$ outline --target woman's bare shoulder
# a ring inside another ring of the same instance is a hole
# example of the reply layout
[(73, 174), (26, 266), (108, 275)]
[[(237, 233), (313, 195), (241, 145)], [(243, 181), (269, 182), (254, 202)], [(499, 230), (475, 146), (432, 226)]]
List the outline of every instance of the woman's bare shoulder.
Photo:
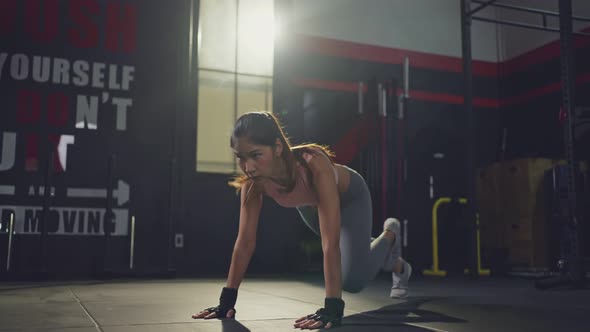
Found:
[(333, 165), (330, 159), (324, 154), (320, 152), (312, 156), (316, 157), (308, 160), (306, 160), (309, 167), (312, 173), (320, 175), (325, 173), (332, 174), (333, 170)]

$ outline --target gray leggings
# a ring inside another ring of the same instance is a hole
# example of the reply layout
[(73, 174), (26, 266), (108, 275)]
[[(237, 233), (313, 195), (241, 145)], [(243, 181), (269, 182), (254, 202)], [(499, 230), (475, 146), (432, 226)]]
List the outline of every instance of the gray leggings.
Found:
[[(341, 224), (340, 245), (342, 265), (342, 281), (344, 290), (353, 293), (361, 292), (382, 268), (389, 271), (397, 258), (401, 256), (401, 242), (399, 238), (399, 228), (396, 234), (396, 240), (392, 249), (388, 240), (381, 236), (375, 239), (371, 238), (372, 219), (372, 204), (369, 190), (365, 181), (360, 174), (352, 169), (348, 168), (351, 176), (349, 189), (340, 195), (341, 215)], [(318, 235), (320, 235), (319, 220), (316, 207), (304, 206), (297, 209), (307, 226)]]

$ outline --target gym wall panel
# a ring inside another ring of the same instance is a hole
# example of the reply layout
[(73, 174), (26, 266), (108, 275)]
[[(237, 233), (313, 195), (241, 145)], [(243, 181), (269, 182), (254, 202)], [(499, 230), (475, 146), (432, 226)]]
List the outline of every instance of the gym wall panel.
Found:
[[(3, 1), (2, 17), (14, 17), (9, 21), (3, 20), (0, 33), (2, 63), (0, 81), (0, 132), (16, 135), (15, 145), (10, 146), (5, 138), (0, 175), (0, 185), (15, 188), (14, 194), (2, 194), (0, 203), (4, 225), (9, 211), (15, 212), (17, 231), (14, 241), (13, 266), (15, 273), (34, 273), (40, 271), (59, 277), (88, 276), (104, 270), (125, 271), (129, 265), (130, 219), (136, 217), (135, 266), (139, 271), (161, 271), (167, 269), (169, 249), (169, 201), (175, 115), (179, 107), (179, 91), (186, 74), (180, 61), (184, 48), (181, 39), (188, 34), (188, 2), (175, 2), (163, 7), (159, 1), (127, 1)], [(103, 235), (105, 210), (110, 206), (115, 214), (116, 229), (105, 244)], [(33, 213), (38, 213), (37, 226), (42, 224), (44, 203), (48, 209), (46, 222), (48, 232), (41, 244), (41, 236), (30, 227)], [(51, 195), (43, 196), (45, 186), (51, 189)], [(15, 163), (4, 164), (13, 154)], [(49, 163), (51, 151), (55, 155), (53, 163)], [(107, 186), (110, 174), (113, 186)], [(50, 164), (50, 176), (45, 177)], [(111, 157), (113, 168), (109, 169)]]
[[(135, 217), (134, 275), (166, 274), (175, 270), (180, 275), (226, 274), (239, 221), (239, 198), (227, 184), (231, 175), (196, 173), (197, 89), (198, 58), (189, 59), (189, 54), (196, 54), (198, 1), (175, 1), (167, 4), (153, 0), (87, 1), (2, 1), (0, 32), (0, 146), (1, 262), (5, 262), (8, 237), (6, 231), (10, 212), (16, 212), (17, 233), (13, 242), (12, 271), (16, 276), (46, 275), (59, 278), (92, 277), (106, 271), (129, 274), (131, 216)], [(284, 257), (296, 257), (304, 227), (293, 215), (269, 201), (263, 205), (257, 250), (249, 272), (294, 270), (299, 263)], [(266, 95), (258, 91), (261, 82), (239, 82), (244, 89), (242, 111), (253, 98), (268, 98), (267, 105), (272, 106), (272, 94)], [(106, 242), (101, 229), (107, 204), (111, 205), (117, 217), (117, 230)], [(54, 167), (47, 182), (53, 193), (45, 201), (42, 189), (46, 183), (47, 150), (56, 152)], [(48, 205), (48, 233), (41, 245), (40, 235), (30, 234), (41, 224), (44, 202)], [(110, 156), (114, 157), (112, 202), (106, 202)], [(46, 15), (47, 26), (39, 27), (32, 23), (39, 14)], [(50, 68), (36, 66), (45, 59), (49, 60)], [(191, 9), (195, 24), (191, 43)], [(25, 7), (25, 3), (39, 4), (43, 7)], [(214, 123), (200, 123), (210, 127)], [(55, 3), (55, 8), (45, 7)]]
[[(510, 60), (548, 44), (559, 40), (559, 33), (547, 32), (501, 25), (498, 28), (498, 34), (501, 41), (499, 49), (499, 61), (505, 61)], [(497, 8), (497, 13), (498, 19), (538, 25), (542, 25), (542, 18), (540, 15), (515, 11), (509, 9)], [(558, 4), (558, 0), (506, 0), (500, 2), (518, 6), (555, 12), (559, 11)], [(590, 17), (590, 2), (585, 0), (572, 0), (572, 8), (574, 16)], [(580, 31), (590, 26), (589, 22), (574, 21), (574, 31)], [(547, 17), (548, 26), (558, 28), (559, 26), (559, 21), (557, 17)]]
[[(559, 119), (559, 112), (562, 104), (561, 89), (561, 64), (559, 48), (559, 41), (554, 41), (540, 48), (499, 64), (500, 70), (500, 109), (502, 116), (502, 127), (507, 129), (506, 158), (517, 158), (531, 156), (550, 158), (564, 158), (564, 152), (562, 123)], [(590, 66), (586, 60), (590, 54), (590, 38), (587, 42), (582, 40), (578, 42), (573, 50), (574, 55), (576, 86), (575, 84), (576, 100), (575, 106), (588, 106), (590, 102), (588, 97), (590, 90)], [(531, 61), (522, 61), (527, 58)]]
[[(465, 125), (462, 114), (463, 97), (460, 52), (453, 57), (439, 47), (432, 49), (436, 43), (423, 43), (422, 48), (404, 43), (394, 31), (414, 31), (408, 34), (420, 42), (418, 30), (410, 28), (410, 21), (423, 23), (413, 11), (406, 11), (406, 20), (377, 20), (368, 24), (365, 19), (391, 15), (384, 4), (380, 16), (372, 12), (370, 1), (364, 9), (348, 13), (348, 5), (337, 8), (324, 1), (315, 11), (305, 7), (305, 2), (296, 5), (300, 21), (295, 20), (296, 47), (285, 53), (281, 70), (284, 75), (282, 83), (291, 93), (283, 92), (289, 97), (279, 101), (281, 111), (287, 113), (289, 130), (303, 141), (314, 140), (334, 146), (358, 150), (358, 118), (355, 114), (357, 105), (357, 82), (373, 79), (382, 82), (393, 79), (401, 85), (403, 57), (408, 56), (410, 60), (410, 99), (406, 113), (405, 138), (410, 152), (419, 155), (414, 160), (424, 162), (413, 165), (408, 173), (422, 173), (412, 179), (412, 198), (408, 203), (413, 211), (414, 232), (425, 247), (429, 246), (429, 213), (432, 203), (428, 198), (427, 174), (432, 174), (435, 163), (429, 160), (441, 141), (452, 142), (455, 135), (460, 139)], [(523, 49), (516, 57), (506, 61), (486, 61), (480, 57), (474, 57), (474, 105), (477, 139), (477, 164), (480, 168), (501, 158), (512, 159), (532, 156), (547, 157), (559, 156), (563, 152), (562, 132), (556, 117), (556, 109), (560, 103), (559, 68), (559, 52), (544, 52), (556, 49), (556, 44), (549, 44), (537, 49)], [(583, 92), (588, 85), (584, 59), (584, 45), (578, 42), (578, 89)], [(457, 156), (458, 165), (446, 165), (448, 175), (461, 168), (462, 144), (455, 144), (455, 150), (446, 148), (448, 154)], [(492, 48), (500, 54), (507, 46), (501, 38), (488, 40)], [(455, 185), (449, 183), (443, 191), (450, 195), (461, 194), (460, 183), (456, 181)], [(382, 34), (374, 33), (373, 27), (390, 24), (386, 35), (391, 38), (386, 41)], [(497, 27), (477, 22), (473, 28), (473, 43), (481, 42), (478, 32), (482, 25)], [(428, 258), (418, 251), (412, 253), (419, 264), (427, 264)], [(504, 129), (506, 129), (506, 152), (501, 151)], [(355, 30), (357, 22), (365, 28)], [(312, 99), (314, 103), (306, 103), (306, 96)], [(581, 100), (588, 94), (580, 92)], [(297, 120), (297, 113), (305, 115)], [(355, 15), (360, 12), (372, 15)], [(338, 123), (337, 128), (329, 123)], [(352, 159), (346, 153), (346, 160)], [(460, 39), (460, 30), (456, 34)]]
[[(293, 18), (292, 31), (296, 33), (363, 44), (402, 49), (456, 57), (461, 56), (460, 0), (369, 0), (365, 1), (347, 0), (325, 0), (321, 1), (305, 0), (293, 1)], [(475, 24), (473, 30), (473, 57), (478, 60), (497, 61), (496, 39), (496, 28), (492, 25), (483, 25)], [(480, 15), (495, 17), (494, 8), (485, 11)]]

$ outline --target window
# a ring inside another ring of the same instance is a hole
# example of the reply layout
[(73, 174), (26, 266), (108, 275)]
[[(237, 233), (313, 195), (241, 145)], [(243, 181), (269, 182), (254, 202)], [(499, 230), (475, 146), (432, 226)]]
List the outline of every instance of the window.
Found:
[(241, 114), (255, 110), (272, 110), (273, 59), (274, 43), (274, 0), (200, 0), (199, 33), (198, 37), (199, 75), (199, 83), (197, 141), (197, 163), (196, 168), (197, 172), (231, 173), (237, 171), (236, 161), (229, 145), (229, 141), (234, 122)]

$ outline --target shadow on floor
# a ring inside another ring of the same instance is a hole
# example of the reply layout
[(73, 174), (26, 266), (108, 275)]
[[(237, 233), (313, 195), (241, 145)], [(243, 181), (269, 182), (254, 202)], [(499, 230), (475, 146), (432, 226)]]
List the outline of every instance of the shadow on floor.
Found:
[(411, 323), (431, 323), (435, 322), (458, 323), (465, 323), (465, 320), (435, 312), (427, 310), (419, 309), (421, 305), (432, 300), (431, 298), (421, 297), (423, 298), (414, 298), (402, 303), (389, 305), (378, 309), (350, 316), (346, 316), (343, 320), (343, 327), (356, 327), (363, 326), (370, 327), (372, 331), (378, 331), (382, 329), (375, 330), (376, 327), (398, 327), (398, 331), (431, 331), (431, 329), (422, 328), (406, 324)]
[[(342, 322), (342, 326), (336, 329), (336, 331), (364, 331), (369, 330), (372, 332), (389, 331), (408, 332), (417, 332), (432, 331), (432, 329), (413, 325), (411, 324), (440, 322), (453, 323), (465, 323), (465, 320), (457, 318), (431, 311), (419, 309), (421, 305), (433, 299), (432, 298), (414, 298), (403, 303), (389, 305), (378, 309), (344, 317)], [(223, 332), (249, 332), (250, 330), (237, 320), (229, 319), (221, 320)], [(265, 331), (275, 328), (270, 321), (270, 325), (263, 329)], [(285, 324), (281, 319), (280, 325)], [(249, 325), (249, 321), (244, 323)]]
[(222, 328), (222, 332), (250, 332), (250, 329), (247, 328), (243, 325), (237, 320), (231, 319), (223, 319), (221, 320)]

